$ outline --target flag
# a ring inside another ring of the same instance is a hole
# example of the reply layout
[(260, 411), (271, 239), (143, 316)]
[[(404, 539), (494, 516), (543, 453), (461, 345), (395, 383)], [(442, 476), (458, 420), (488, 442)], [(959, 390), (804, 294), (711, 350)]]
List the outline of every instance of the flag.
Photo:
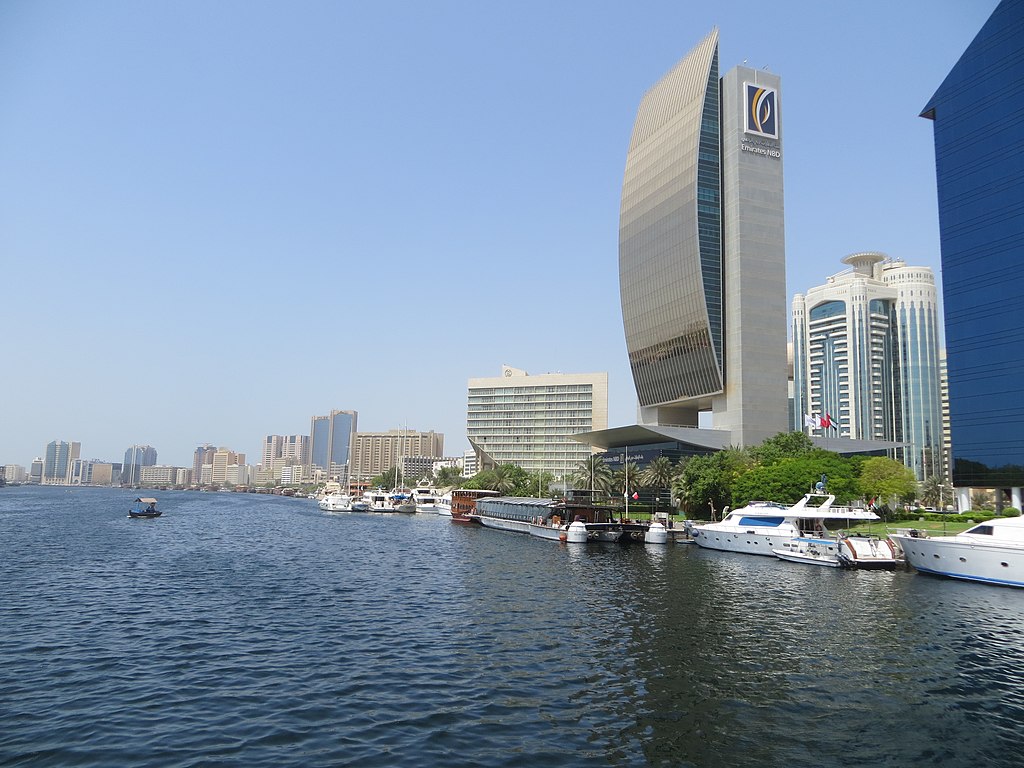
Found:
[(805, 413), (804, 418), (804, 426), (812, 428), (816, 428), (818, 425), (818, 419), (810, 414)]
[(825, 428), (830, 428), (837, 429), (837, 425), (832, 421), (830, 415), (826, 412), (821, 419), (821, 426)]
[(639, 497), (639, 496), (638, 492), (634, 492), (632, 496), (633, 500), (637, 500)]

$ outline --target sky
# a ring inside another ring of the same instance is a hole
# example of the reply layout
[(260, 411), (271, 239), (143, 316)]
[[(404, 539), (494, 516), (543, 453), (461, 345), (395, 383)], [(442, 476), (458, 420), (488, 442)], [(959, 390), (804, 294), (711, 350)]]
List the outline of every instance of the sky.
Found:
[(265, 434), (308, 434), (311, 416), (337, 409), (357, 410), (359, 431), (411, 428), (444, 432), (446, 455), (464, 451), (468, 378), (498, 376), (504, 364), (536, 373), (609, 373), (609, 426), (635, 423), (636, 400), (625, 351), (618, 288), (618, 216), (625, 156), (642, 95), (717, 25), (721, 74), (743, 62), (781, 75), (788, 301), (844, 268), (841, 257), (871, 249), (940, 271), (932, 124), (918, 114), (997, 5), (997, 0), (732, 2), (525, 0), (518, 2), (163, 0), (5, 0), (0, 6), (0, 318), (4, 330), (0, 382), (0, 464), (29, 464), (51, 440), (79, 441), (83, 458), (118, 461), (132, 443), (155, 446), (160, 464), (190, 466), (196, 445), (228, 446), (256, 464)]

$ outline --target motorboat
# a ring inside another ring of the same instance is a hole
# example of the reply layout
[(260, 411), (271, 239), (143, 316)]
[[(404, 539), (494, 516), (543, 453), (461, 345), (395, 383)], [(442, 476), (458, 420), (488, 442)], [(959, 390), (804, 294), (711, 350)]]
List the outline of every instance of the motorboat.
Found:
[(452, 517), (452, 493), (449, 492), (437, 497), (437, 513), (442, 516)]
[(702, 524), (688, 523), (688, 530), (695, 543), (704, 548), (776, 557), (775, 550), (782, 550), (784, 544), (794, 539), (807, 536), (822, 539), (828, 538), (828, 524), (849, 521), (866, 521), (879, 519), (875, 513), (863, 508), (834, 507), (835, 494), (812, 492), (805, 495), (800, 501), (790, 507), (770, 501), (753, 501), (741, 508), (730, 511), (722, 521)]
[(416, 511), (415, 505), (408, 494), (399, 490), (389, 491), (380, 488), (364, 492), (362, 501), (366, 506), (366, 511), (375, 512), (398, 512), (411, 513)]
[(890, 535), (902, 548), (906, 562), (922, 573), (964, 580), (1024, 588), (1024, 517), (994, 518), (995, 519), (979, 523), (956, 535), (942, 536), (931, 536), (921, 531), (912, 530)]
[(319, 508), (327, 512), (333, 512), (352, 511), (352, 497), (347, 494), (339, 493), (332, 493), (321, 498), (318, 503)]
[(436, 489), (426, 486), (421, 486), (413, 489), (411, 495), (417, 512), (434, 514), (438, 514), (441, 512), (438, 495)]
[(128, 512), (128, 518), (156, 518), (161, 516), (162, 512), (156, 508), (157, 499), (148, 497), (141, 497), (135, 499)]
[(815, 537), (801, 536), (782, 543), (781, 547), (772, 551), (780, 559), (792, 562), (833, 567), (869, 569), (880, 569), (895, 568), (899, 560), (899, 550), (891, 540), (876, 537), (855, 535), (838, 535), (834, 537)]

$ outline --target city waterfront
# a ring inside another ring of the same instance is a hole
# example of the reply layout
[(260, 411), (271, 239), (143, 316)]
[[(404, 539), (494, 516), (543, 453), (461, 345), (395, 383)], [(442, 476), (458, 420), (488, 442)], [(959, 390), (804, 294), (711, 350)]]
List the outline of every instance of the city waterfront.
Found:
[(1017, 766), (1024, 761), (1020, 722), (1024, 721), (1024, 591), (945, 581), (906, 572), (848, 572), (676, 545), (564, 545), (531, 537), (455, 525), (431, 515), (323, 514), (312, 501), (250, 494), (159, 492), (161, 519), (128, 520), (132, 490), (15, 486), (0, 491), (0, 765), (9, 766), (697, 766)]

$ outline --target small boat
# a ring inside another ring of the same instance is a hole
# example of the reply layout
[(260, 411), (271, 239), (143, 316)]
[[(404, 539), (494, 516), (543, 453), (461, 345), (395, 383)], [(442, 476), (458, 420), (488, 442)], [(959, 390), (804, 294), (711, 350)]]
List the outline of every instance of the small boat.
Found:
[(911, 530), (905, 533), (891, 534), (903, 550), (905, 560), (920, 573), (1005, 586), (1024, 587), (1024, 517), (997, 518), (975, 525), (959, 534), (948, 536), (930, 536), (920, 531)]
[(160, 517), (162, 512), (156, 509), (157, 500), (154, 498), (146, 498), (140, 497), (134, 501), (128, 513), (128, 518), (153, 518)]
[(866, 536), (838, 536), (829, 538), (821, 537), (796, 537), (787, 542), (783, 542), (781, 547), (772, 551), (780, 559), (793, 562), (831, 567), (870, 569), (883, 569), (894, 568), (899, 561), (898, 548), (888, 539)]

